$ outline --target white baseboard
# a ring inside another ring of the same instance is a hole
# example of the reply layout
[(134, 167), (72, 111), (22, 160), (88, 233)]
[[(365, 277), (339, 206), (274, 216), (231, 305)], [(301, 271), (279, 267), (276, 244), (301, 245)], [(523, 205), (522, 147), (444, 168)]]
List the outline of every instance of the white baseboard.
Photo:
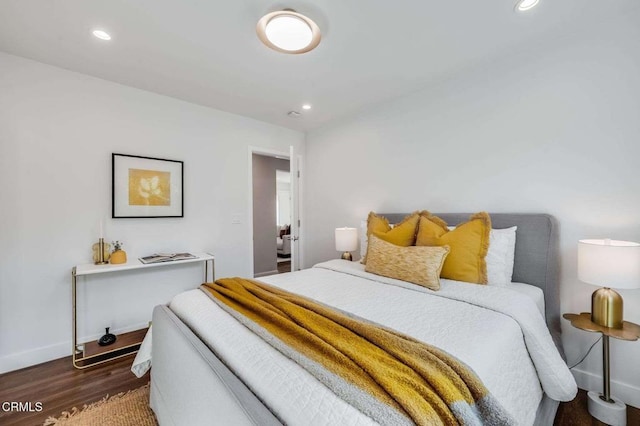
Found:
[(254, 274), (254, 278), (257, 278), (265, 276), (274, 275), (279, 273), (278, 270), (272, 270), (274, 271), (270, 271), (259, 273)]
[[(640, 388), (628, 384), (615, 381), (610, 381), (611, 387), (611, 394), (629, 405), (640, 409)], [(579, 388), (591, 391), (602, 392), (603, 390), (603, 380), (602, 376), (581, 370), (577, 369), (573, 369), (572, 372)]]
[[(0, 357), (0, 374), (9, 372), (28, 367), (53, 360), (69, 356), (71, 355), (71, 351), (72, 343), (69, 341), (45, 346)], [(110, 331), (117, 335), (149, 326), (148, 322), (138, 324)], [(95, 335), (81, 338), (79, 340), (84, 342), (99, 339), (103, 333)]]
[(70, 341), (33, 349), (4, 356), (0, 358), (0, 374), (12, 371), (71, 355), (71, 341)]

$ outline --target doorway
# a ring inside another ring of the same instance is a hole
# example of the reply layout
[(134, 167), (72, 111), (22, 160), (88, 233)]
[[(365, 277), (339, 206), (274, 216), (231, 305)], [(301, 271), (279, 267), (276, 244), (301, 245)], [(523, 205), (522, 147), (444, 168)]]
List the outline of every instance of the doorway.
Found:
[(276, 169), (276, 211), (277, 225), (279, 228), (279, 233), (277, 241), (277, 267), (278, 273), (285, 273), (291, 271), (291, 201), (291, 180), (290, 171), (288, 170)]
[[(298, 239), (299, 235), (298, 209), (297, 205), (298, 199), (297, 192), (299, 175), (297, 171), (297, 164), (298, 160), (292, 148), (289, 154), (251, 147), (249, 151), (250, 197), (250, 221), (253, 240), (252, 249), (253, 253), (252, 260), (253, 277), (258, 277), (287, 272), (298, 269), (299, 249)], [(296, 158), (292, 165), (291, 157)]]

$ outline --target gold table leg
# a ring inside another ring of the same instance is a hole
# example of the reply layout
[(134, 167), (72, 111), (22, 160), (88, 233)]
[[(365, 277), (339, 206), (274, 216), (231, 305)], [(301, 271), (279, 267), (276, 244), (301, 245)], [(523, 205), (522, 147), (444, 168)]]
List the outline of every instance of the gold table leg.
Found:
[(626, 426), (626, 405), (621, 401), (611, 397), (610, 388), (610, 343), (608, 335), (603, 334), (603, 394), (592, 391), (588, 391), (588, 411), (592, 416), (606, 424), (616, 426)]
[(604, 401), (610, 403), (614, 402), (610, 396), (610, 353), (609, 336), (603, 334), (603, 394), (599, 397)]

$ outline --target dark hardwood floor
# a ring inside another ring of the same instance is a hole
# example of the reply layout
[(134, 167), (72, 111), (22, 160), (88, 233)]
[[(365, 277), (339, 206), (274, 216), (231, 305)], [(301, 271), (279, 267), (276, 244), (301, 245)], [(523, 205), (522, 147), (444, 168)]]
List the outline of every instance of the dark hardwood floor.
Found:
[(286, 261), (284, 262), (280, 262), (277, 264), (278, 272), (281, 273), (291, 272), (291, 261)]
[[(0, 409), (0, 426), (24, 425), (41, 425), (48, 416), (58, 417), (62, 411), (70, 410), (74, 406), (80, 408), (85, 404), (99, 400), (107, 394), (111, 395), (135, 389), (149, 382), (149, 374), (140, 379), (136, 378), (130, 371), (133, 355), (122, 359), (84, 370), (77, 370), (73, 368), (70, 357), (57, 360), (13, 372), (0, 375), (0, 404), (5, 401), (32, 402), (41, 402), (44, 409), (40, 412), (30, 413), (4, 412)], [(574, 401), (560, 405), (555, 421), (553, 426), (600, 426), (605, 424), (594, 419), (588, 414), (586, 392), (581, 390)], [(628, 407), (628, 426), (640, 425), (640, 410), (632, 407)]]
[(23, 425), (41, 425), (48, 416), (58, 417), (63, 411), (68, 411), (74, 406), (81, 409), (83, 405), (102, 399), (106, 394), (112, 395), (141, 387), (149, 382), (149, 373), (139, 380), (130, 370), (131, 364), (134, 358), (133, 354), (121, 359), (83, 370), (77, 370), (72, 365), (71, 357), (68, 357), (0, 375), (0, 404), (6, 401), (13, 402), (21, 402), (42, 403), (42, 412), (6, 412), (0, 408), (0, 425), (4, 426)]
[[(587, 392), (583, 390), (579, 390), (578, 396), (574, 400), (569, 403), (564, 403), (560, 404), (555, 420), (554, 426), (606, 426), (606, 424), (595, 419), (589, 415), (587, 407)], [(640, 426), (640, 409), (627, 406), (627, 426)]]

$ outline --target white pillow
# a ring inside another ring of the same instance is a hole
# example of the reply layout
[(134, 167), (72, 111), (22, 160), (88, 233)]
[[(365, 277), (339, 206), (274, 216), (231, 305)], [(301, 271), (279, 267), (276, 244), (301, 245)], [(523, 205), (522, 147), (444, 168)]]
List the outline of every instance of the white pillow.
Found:
[(501, 286), (506, 286), (511, 283), (512, 279), (514, 265), (516, 236), (517, 227), (513, 227), (504, 229), (492, 229), (490, 233), (490, 243), (488, 252), (486, 258), (487, 267), (488, 285)]
[(366, 219), (365, 220), (361, 220), (360, 229), (360, 255), (363, 260), (367, 252), (368, 239), (367, 232), (367, 227), (368, 223)]

